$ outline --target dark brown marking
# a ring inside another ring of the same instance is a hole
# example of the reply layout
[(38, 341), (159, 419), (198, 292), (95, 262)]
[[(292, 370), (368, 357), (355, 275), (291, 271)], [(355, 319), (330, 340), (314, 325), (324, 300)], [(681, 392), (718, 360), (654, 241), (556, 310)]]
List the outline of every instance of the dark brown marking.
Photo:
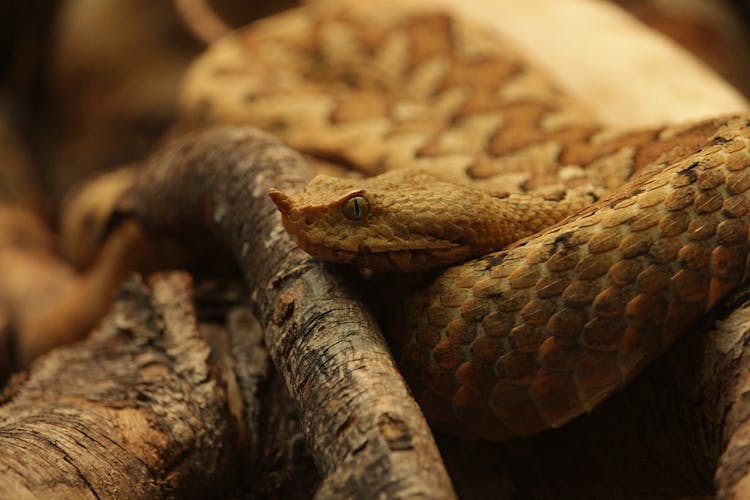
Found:
[(505, 192), (494, 192), (494, 191), (489, 193), (491, 197), (498, 199), (505, 199), (509, 197), (511, 193)]
[(568, 231), (558, 235), (553, 242), (553, 245), (555, 252), (559, 252), (567, 250), (573, 247), (568, 244), (569, 240), (573, 237), (574, 231)]
[(482, 260), (485, 264), (485, 271), (489, 270), (498, 265), (502, 264), (507, 256), (507, 252), (503, 251), (486, 256)]
[(730, 141), (729, 140), (721, 136), (718, 136), (714, 138), (712, 142), (712, 145), (721, 145), (726, 143)]
[(686, 168), (677, 172), (677, 174), (686, 176), (690, 183), (696, 182), (698, 175), (694, 170), (700, 163), (696, 161)]
[(545, 200), (550, 201), (554, 201), (558, 202), (563, 200), (566, 196), (566, 191), (563, 190), (552, 193), (547, 194), (542, 198)]

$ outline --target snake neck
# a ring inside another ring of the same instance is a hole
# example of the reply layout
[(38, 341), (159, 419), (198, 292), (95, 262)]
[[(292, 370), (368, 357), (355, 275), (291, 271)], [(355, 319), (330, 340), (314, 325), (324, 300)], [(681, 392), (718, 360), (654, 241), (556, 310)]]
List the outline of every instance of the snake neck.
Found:
[(597, 194), (589, 190), (569, 190), (543, 196), (537, 195), (514, 194), (506, 195), (490, 195), (492, 200), (492, 215), (490, 219), (490, 224), (497, 227), (497, 236), (493, 239), (491, 234), (474, 244), (484, 247), (485, 252), (501, 249), (550, 227), (560, 222), (584, 208), (589, 206), (599, 200)]

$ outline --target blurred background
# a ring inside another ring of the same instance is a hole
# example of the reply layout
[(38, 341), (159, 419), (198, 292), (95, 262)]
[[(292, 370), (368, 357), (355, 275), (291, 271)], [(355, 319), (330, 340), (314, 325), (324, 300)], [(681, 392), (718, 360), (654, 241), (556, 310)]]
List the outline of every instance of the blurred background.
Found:
[[(176, 111), (178, 83), (187, 65), (206, 45), (195, 33), (200, 33), (200, 12), (187, 21), (177, 7), (208, 6), (230, 27), (237, 27), (295, 4), (290, 0), (212, 0), (187, 1), (115, 0), (3, 0), (0, 9), (0, 199), (35, 207), (51, 221), (57, 204), (65, 192), (92, 172), (143, 159), (172, 123)], [(750, 96), (750, 0), (612, 0), (650, 26), (666, 34), (705, 61), (743, 93)]]

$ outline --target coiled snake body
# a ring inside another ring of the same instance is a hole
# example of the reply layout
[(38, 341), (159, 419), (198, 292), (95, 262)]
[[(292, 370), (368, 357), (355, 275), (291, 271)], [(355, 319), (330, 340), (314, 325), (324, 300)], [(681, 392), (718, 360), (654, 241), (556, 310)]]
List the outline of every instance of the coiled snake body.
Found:
[[(627, 132), (605, 131), (496, 36), (444, 13), (383, 9), (352, 13), (326, 4), (314, 5), (264, 21), (212, 49), (194, 71), (203, 71), (212, 85), (189, 84), (183, 97), (186, 112), (207, 121), (252, 123), (272, 131), (317, 162), (345, 164), (373, 177), (365, 180), (318, 177), (299, 195), (271, 192), (288, 230), (306, 251), (323, 258), (393, 272), (441, 267), (431, 283), (408, 298), (393, 334), (406, 376), (431, 420), (468, 434), (499, 440), (556, 427), (590, 409), (626, 383), (729, 292), (744, 282), (747, 269), (750, 185), (750, 119), (731, 117), (682, 126)], [(481, 187), (484, 192), (448, 184), (446, 178)], [(450, 261), (471, 258), (467, 262), (444, 269)]]

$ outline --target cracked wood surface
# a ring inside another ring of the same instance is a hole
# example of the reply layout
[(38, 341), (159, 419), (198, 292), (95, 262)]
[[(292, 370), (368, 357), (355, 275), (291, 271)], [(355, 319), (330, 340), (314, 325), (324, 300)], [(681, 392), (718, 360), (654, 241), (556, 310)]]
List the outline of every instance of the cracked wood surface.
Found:
[(210, 348), (200, 337), (190, 301), (190, 278), (184, 274), (173, 274), (152, 279), (150, 286), (134, 281), (122, 289), (115, 308), (89, 340), (72, 346), (58, 349), (35, 364), (25, 376), (17, 376), (6, 388), (0, 408), (0, 461), (3, 465), (0, 475), (0, 490), (17, 498), (45, 496), (87, 498), (141, 498), (213, 491), (212, 482), (231, 478), (230, 450), (236, 446), (237, 422), (228, 415), (226, 391), (208, 362)]
[(270, 135), (250, 128), (221, 127), (181, 138), (155, 155), (123, 202), (121, 212), (137, 216), (148, 232), (180, 236), (193, 242), (214, 236), (228, 248), (242, 271), (265, 334), (266, 345), (291, 394), (298, 403), (301, 420), (308, 444), (324, 479), (317, 496), (400, 496), (415, 495), (436, 498), (453, 497), (453, 489), (429, 430), (394, 363), (372, 315), (362, 302), (363, 291), (352, 284), (351, 273), (336, 271), (303, 253), (289, 238), (267, 194), (271, 186), (289, 188), (300, 187), (311, 175), (297, 154), (284, 147)]

